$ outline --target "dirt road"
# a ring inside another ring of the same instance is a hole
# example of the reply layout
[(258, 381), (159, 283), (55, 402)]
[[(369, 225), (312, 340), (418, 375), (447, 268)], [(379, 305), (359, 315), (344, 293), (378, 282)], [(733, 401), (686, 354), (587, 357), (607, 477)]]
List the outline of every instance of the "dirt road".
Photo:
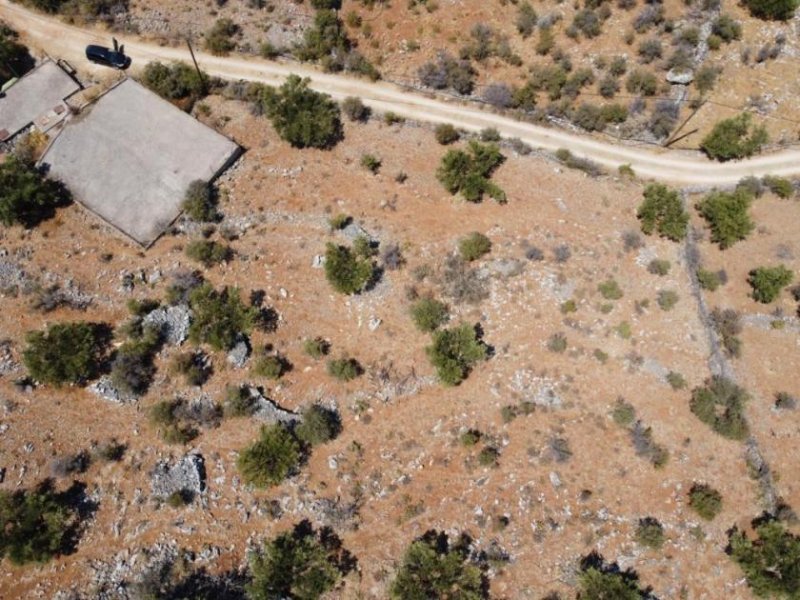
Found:
[[(748, 175), (761, 176), (768, 174), (787, 176), (800, 176), (800, 150), (787, 150), (742, 161), (721, 164), (710, 161), (699, 153), (674, 150), (669, 151), (628, 145), (607, 143), (592, 138), (521, 122), (484, 111), (477, 107), (443, 99), (427, 97), (384, 82), (374, 83), (341, 75), (326, 74), (304, 65), (276, 62), (241, 56), (218, 57), (200, 52), (196, 55), (202, 69), (211, 75), (227, 79), (279, 84), (291, 73), (311, 78), (313, 88), (339, 99), (349, 96), (360, 96), (366, 104), (379, 111), (391, 111), (406, 118), (437, 123), (449, 123), (472, 132), (495, 126), (504, 137), (516, 137), (536, 148), (551, 150), (567, 148), (575, 155), (588, 158), (610, 169), (629, 163), (638, 176), (684, 185), (700, 187), (731, 184)], [(66, 59), (82, 68), (87, 67), (84, 51), (86, 45), (92, 43), (110, 45), (110, 35), (106, 32), (72, 26), (53, 18), (29, 11), (6, 0), (0, 0), (0, 18), (14, 26), (31, 46), (40, 47), (53, 57)], [(119, 37), (135, 66), (141, 67), (150, 61), (191, 61), (187, 48), (162, 47), (133, 37)]]

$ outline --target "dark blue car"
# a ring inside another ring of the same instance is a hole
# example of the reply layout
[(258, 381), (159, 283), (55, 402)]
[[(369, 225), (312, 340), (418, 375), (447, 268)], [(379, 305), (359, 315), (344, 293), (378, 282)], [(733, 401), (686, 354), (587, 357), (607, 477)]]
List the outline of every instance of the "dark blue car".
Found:
[(86, 47), (86, 56), (89, 61), (99, 64), (123, 70), (129, 68), (132, 59), (124, 54), (124, 48), (121, 46), (119, 50), (115, 50), (101, 46), (95, 45), (90, 45)]

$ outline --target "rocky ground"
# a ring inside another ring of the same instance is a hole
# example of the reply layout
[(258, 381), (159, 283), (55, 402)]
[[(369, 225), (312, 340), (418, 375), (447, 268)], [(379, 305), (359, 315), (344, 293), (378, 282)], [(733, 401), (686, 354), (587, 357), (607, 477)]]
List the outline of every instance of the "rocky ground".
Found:
[[(720, 368), (703, 307), (733, 307), (745, 314), (742, 357), (727, 365), (754, 398), (747, 407), (756, 451), (773, 471), (769, 485), (790, 507), (800, 504), (797, 467), (788, 451), (800, 431), (800, 412), (773, 410), (775, 391), (798, 394), (796, 306), (787, 294), (768, 308), (749, 299), (745, 273), (752, 267), (780, 261), (798, 272), (800, 261), (792, 228), (800, 216), (800, 202), (764, 195), (751, 210), (759, 228), (750, 239), (722, 253), (708, 242), (701, 220), (692, 223), (698, 234), (688, 246), (635, 234), (643, 183), (607, 176), (595, 180), (538, 155), (508, 155), (493, 179), (508, 193), (508, 204), (469, 204), (447, 195), (434, 176), (443, 152), (428, 128), (413, 123), (346, 125), (345, 140), (330, 151), (292, 150), (243, 104), (212, 96), (205, 119), (249, 149), (220, 182), (224, 220), (216, 228), (234, 241), (235, 259), (204, 274), (214, 285), (239, 285), (245, 297), (257, 289), (278, 316), (275, 332), (254, 334), (248, 343), (254, 352), (269, 344), (288, 358), (294, 368), (277, 383), (252, 375), (246, 350), (232, 357), (208, 350), (214, 374), (202, 388), (189, 388), (168, 369), (172, 357), (188, 344), (180, 333), (185, 313), (152, 315), (175, 334), (157, 359), (158, 373), (149, 393), (135, 401), (117, 402), (102, 390), (15, 385), (25, 374), (20, 358), (25, 332), (55, 321), (84, 319), (122, 324), (129, 298), (162, 298), (173, 275), (193, 266), (182, 250), (197, 233), (183, 222), (146, 252), (132, 246), (75, 204), (32, 231), (2, 230), (0, 268), (2, 324), (0, 354), (0, 462), (5, 490), (27, 487), (52, 474), (53, 459), (115, 439), (127, 446), (122, 462), (94, 464), (80, 477), (96, 507), (74, 553), (40, 567), (6, 568), (0, 587), (5, 597), (69, 598), (72, 589), (91, 597), (124, 598), (147, 565), (180, 555), (215, 574), (238, 570), (250, 546), (304, 519), (332, 526), (360, 562), (339, 596), (383, 598), (406, 545), (429, 528), (470, 532), (478, 549), (509, 559), (493, 562), (491, 592), (499, 598), (540, 598), (551, 589), (570, 595), (579, 558), (593, 549), (637, 572), (660, 598), (751, 598), (740, 572), (724, 553), (730, 526), (745, 526), (766, 507), (763, 482), (751, 477), (754, 447), (720, 438), (688, 411), (689, 390)], [(269, 419), (290, 419), (316, 401), (340, 411), (344, 430), (336, 440), (315, 449), (300, 474), (265, 492), (243, 486), (235, 467), (236, 455)], [(494, 353), (458, 388), (439, 385), (423, 351), (430, 339), (415, 329), (408, 314), (411, 297), (430, 292), (450, 303), (453, 321), (479, 324)], [(398, 243), (407, 264), (386, 272), (374, 289), (352, 298), (339, 295), (326, 283), (320, 260), (327, 241), (347, 241), (346, 232), (331, 233), (328, 218), (346, 213), (384, 247)], [(184, 447), (164, 444), (146, 416), (152, 404), (178, 395), (192, 402), (221, 401), (228, 384), (252, 386), (261, 407), (253, 419), (226, 419)], [(365, 375), (350, 383), (337, 382), (301, 350), (305, 339), (319, 336), (332, 342), (332, 356), (353, 355), (365, 368)], [(493, 250), (468, 273), (453, 274), (446, 264), (460, 237), (475, 230), (490, 237)], [(687, 491), (694, 482), (708, 482), (722, 492), (725, 509), (712, 523), (701, 522), (687, 505)], [(730, 282), (715, 293), (699, 292), (690, 274), (696, 249), (704, 266), (727, 269)], [(668, 543), (659, 551), (641, 549), (632, 536), (639, 518), (655, 516), (664, 526)], [(497, 467), (479, 465), (477, 447), (464, 448), (457, 438), (472, 427), (500, 451)], [(670, 453), (666, 465), (657, 470), (636, 442), (647, 427), (652, 440)], [(619, 397), (632, 404), (640, 424), (632, 434), (609, 416)], [(600, 297), (598, 283), (615, 278), (624, 295), (613, 302)], [(190, 505), (173, 509), (163, 499), (179, 488), (194, 493)], [(454, 295), (454, 276), (470, 278), (474, 302)], [(678, 303), (666, 312), (655, 301), (659, 290), (677, 291)], [(646, 270), (653, 257), (669, 260), (672, 268), (663, 278)], [(377, 176), (358, 165), (365, 152), (382, 158)], [(684, 376), (689, 389), (674, 390), (665, 379), (671, 370)], [(41, 306), (42, 290), (57, 285), (57, 304)], [(559, 332), (567, 339), (564, 351), (551, 351), (547, 342)], [(524, 413), (508, 421), (502, 409), (509, 405)], [(574, 313), (562, 308), (574, 299)]]

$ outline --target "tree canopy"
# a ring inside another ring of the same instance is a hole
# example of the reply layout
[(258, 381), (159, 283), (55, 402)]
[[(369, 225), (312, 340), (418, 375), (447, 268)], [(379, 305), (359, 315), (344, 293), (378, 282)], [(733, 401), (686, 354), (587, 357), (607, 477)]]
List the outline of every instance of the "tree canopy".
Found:
[(653, 184), (647, 186), (644, 191), (644, 199), (637, 211), (637, 216), (641, 222), (642, 231), (648, 235), (655, 233), (674, 241), (680, 241), (685, 238), (689, 219), (689, 215), (684, 209), (677, 191), (673, 190), (662, 184)]
[(700, 147), (709, 157), (720, 161), (724, 161), (749, 157), (759, 152), (762, 146), (769, 141), (766, 129), (762, 126), (752, 125), (752, 119), (749, 113), (743, 113), (737, 116), (717, 122), (712, 130), (700, 143)]
[(260, 550), (250, 556), (249, 563), (252, 579), (246, 589), (249, 600), (272, 600), (279, 598), (298, 600), (316, 600), (334, 588), (344, 575), (355, 566), (355, 558), (343, 547), (337, 535), (327, 528), (315, 532), (309, 521), (301, 521), (292, 530), (282, 533), (264, 544)]
[(23, 360), (32, 378), (39, 382), (59, 386), (66, 384), (77, 384), (84, 383), (94, 377), (102, 360), (107, 340), (102, 333), (102, 327), (95, 324), (85, 322), (53, 323), (44, 331), (29, 332), (26, 337), (27, 346), (23, 353)]
[(459, 193), (469, 202), (480, 202), (485, 194), (501, 203), (506, 202), (506, 196), (503, 190), (489, 179), (494, 171), (502, 164), (504, 158), (496, 144), (483, 144), (470, 140), (468, 152), (457, 149), (450, 150), (445, 154), (437, 171), (437, 178), (447, 191), (454, 195)]
[(251, 484), (258, 488), (270, 487), (278, 484), (295, 471), (301, 460), (301, 449), (299, 443), (288, 429), (281, 423), (262, 427), (259, 439), (242, 451), (236, 463), (245, 483)]
[(239, 335), (249, 333), (254, 326), (258, 318), (258, 310), (254, 307), (246, 306), (241, 300), (238, 288), (225, 287), (220, 291), (216, 291), (210, 283), (203, 283), (192, 290), (189, 294), (189, 304), (193, 312), (193, 317), (189, 332), (190, 339), (195, 343), (206, 343), (216, 350), (226, 350), (233, 347)]
[(328, 243), (326, 251), (324, 268), (327, 280), (335, 290), (341, 293), (350, 295), (363, 291), (372, 279), (375, 267), (371, 259), (357, 256), (355, 252), (345, 246)]
[(767, 20), (776, 20), (785, 21), (791, 19), (800, 4), (800, 0), (744, 0), (745, 5), (753, 16)]
[(728, 551), (731, 557), (741, 568), (751, 589), (756, 596), (792, 599), (800, 598), (800, 538), (786, 530), (783, 524), (776, 520), (754, 523), (757, 538), (753, 541), (744, 533), (735, 528), (730, 533)]
[(331, 148), (342, 139), (342, 127), (339, 107), (328, 95), (315, 92), (309, 88), (309, 78), (302, 79), (295, 75), (290, 75), (279, 89), (263, 87), (260, 100), (264, 110), (281, 138), (298, 148), (310, 147), (324, 149)]
[(53, 216), (55, 208), (70, 202), (70, 193), (59, 183), (44, 177), (40, 171), (26, 164), (13, 155), (7, 157), (0, 165), (0, 223), (6, 226), (17, 224), (27, 227), (32, 227), (44, 220)]
[(744, 239), (751, 233), (755, 226), (749, 215), (749, 208), (752, 201), (752, 194), (744, 188), (738, 188), (733, 192), (714, 191), (705, 196), (696, 206), (702, 217), (708, 222), (711, 232), (711, 240), (719, 245), (723, 250)]
[(473, 365), (486, 359), (488, 355), (488, 349), (479, 339), (475, 327), (468, 324), (463, 324), (452, 328), (436, 331), (433, 335), (433, 342), (431, 346), (427, 347), (426, 351), (431, 362), (436, 369), (440, 380), (446, 385), (457, 385), (466, 378)]
[(446, 598), (450, 600), (480, 600), (488, 597), (486, 581), (481, 569), (469, 560), (469, 539), (464, 536), (452, 544), (445, 533), (431, 530), (411, 544), (404, 555), (403, 562), (395, 577), (390, 589), (391, 597), (397, 600), (424, 600), (436, 598)]

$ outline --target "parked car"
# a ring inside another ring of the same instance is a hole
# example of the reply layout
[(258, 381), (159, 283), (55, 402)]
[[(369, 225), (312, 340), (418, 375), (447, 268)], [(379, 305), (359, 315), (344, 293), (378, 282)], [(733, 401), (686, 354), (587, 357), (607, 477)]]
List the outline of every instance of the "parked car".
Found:
[(86, 56), (89, 61), (99, 64), (123, 70), (128, 68), (131, 63), (131, 58), (125, 55), (123, 46), (118, 50), (96, 45), (90, 45), (86, 47)]

